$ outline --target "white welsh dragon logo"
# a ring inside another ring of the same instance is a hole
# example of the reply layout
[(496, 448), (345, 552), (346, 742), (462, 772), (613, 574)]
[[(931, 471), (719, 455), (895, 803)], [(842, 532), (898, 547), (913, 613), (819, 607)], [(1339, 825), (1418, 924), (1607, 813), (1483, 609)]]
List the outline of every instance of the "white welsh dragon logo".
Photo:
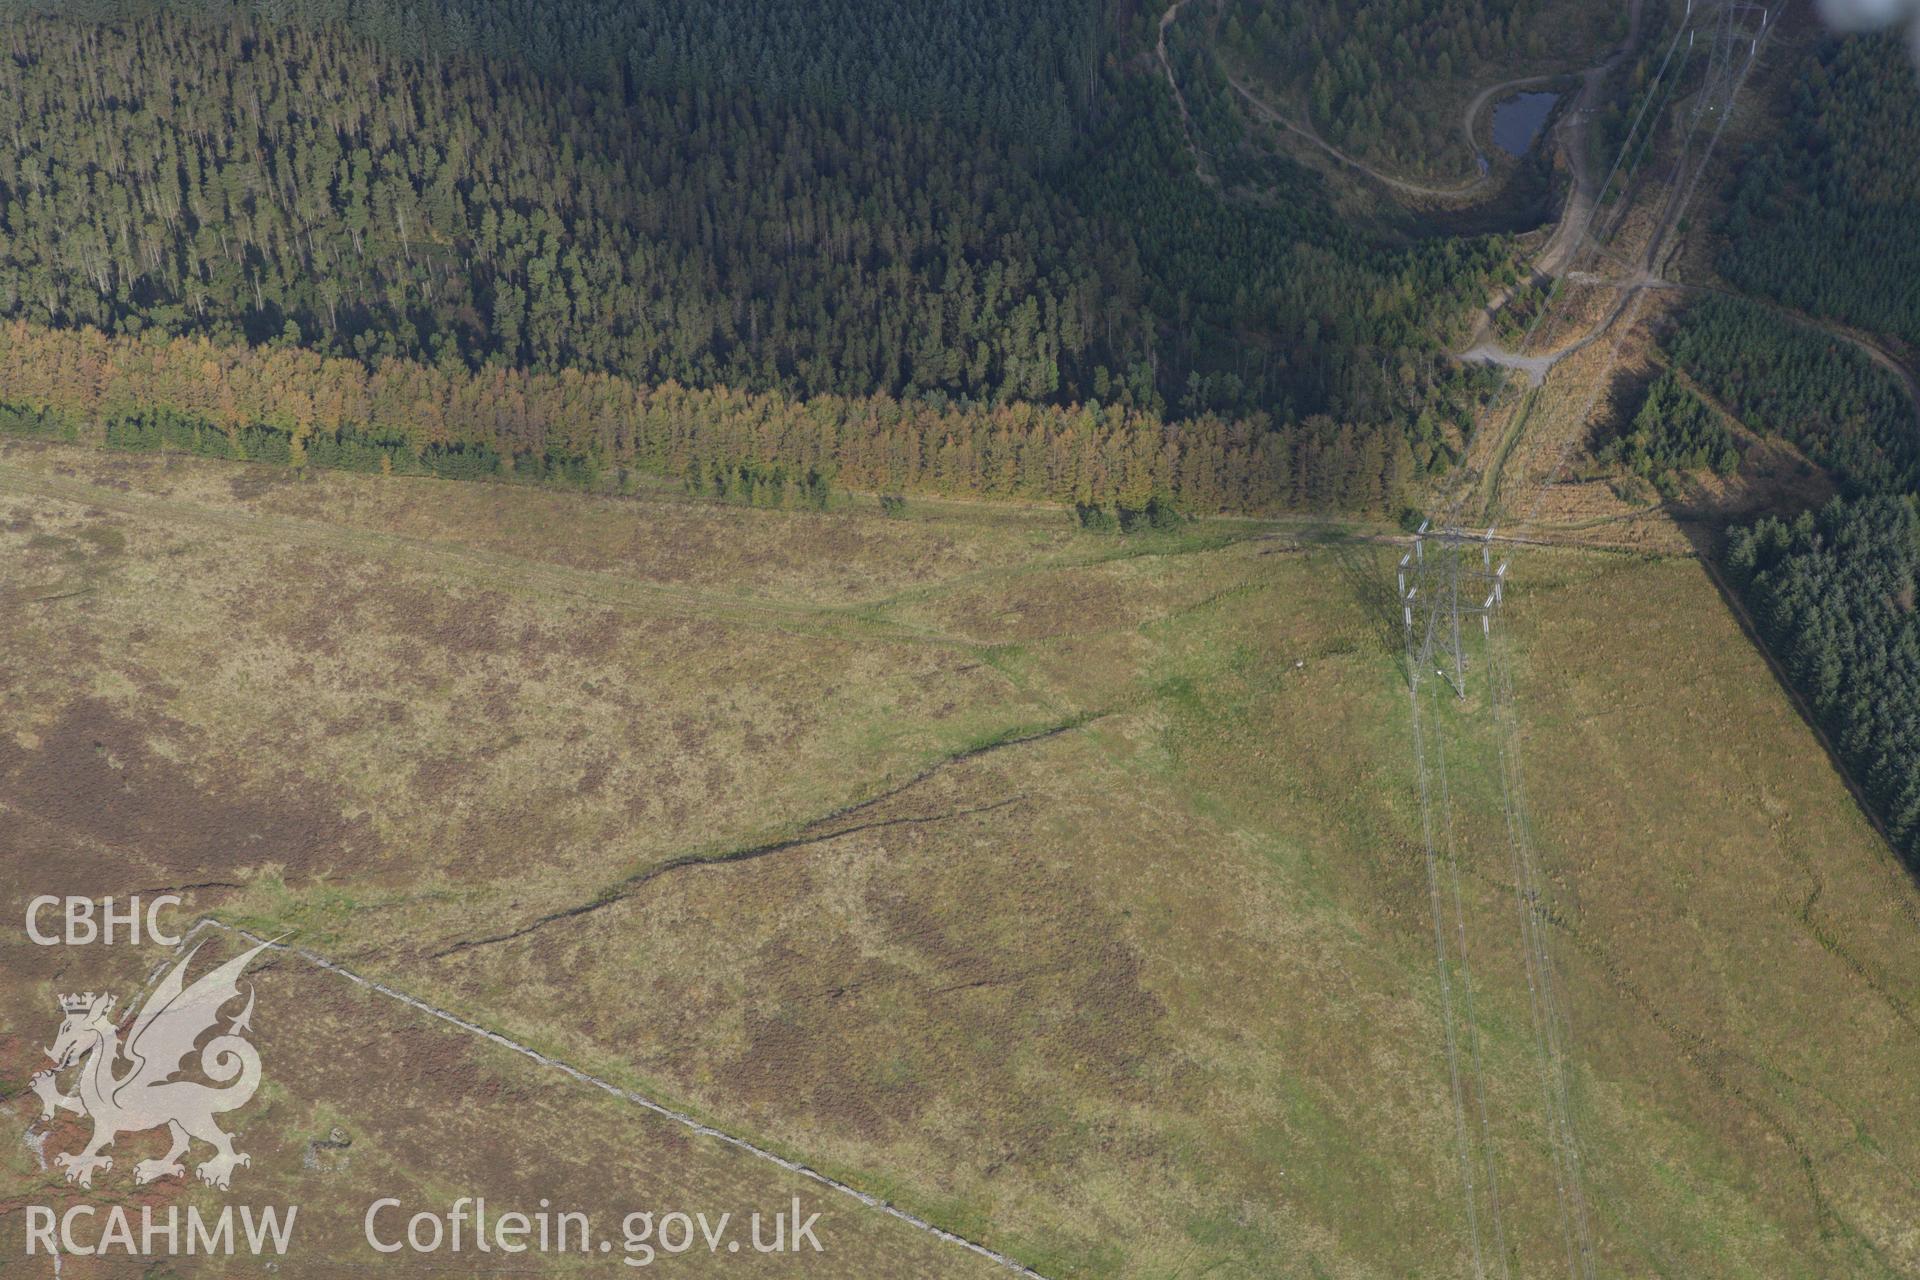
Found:
[[(223, 1088), (175, 1077), (205, 1032), (216, 1028), (221, 1009), (239, 996), (238, 980), (247, 965), (269, 943), (261, 943), (184, 988), (184, 975), (197, 947), (171, 969), (133, 1021), (123, 1048), (111, 1015), (115, 998), (91, 993), (60, 997), (65, 1018), (54, 1045), (46, 1051), (56, 1066), (35, 1076), (31, 1082), (43, 1105), (43, 1121), (62, 1109), (92, 1118), (95, 1127), (87, 1146), (78, 1154), (57, 1154), (53, 1160), (66, 1170), (66, 1180), (87, 1188), (96, 1169), (110, 1170), (114, 1161), (102, 1152), (119, 1136), (167, 1126), (171, 1147), (162, 1159), (138, 1161), (133, 1171), (136, 1184), (185, 1174), (179, 1160), (195, 1138), (216, 1148), (214, 1156), (196, 1168), (198, 1178), (216, 1188), (227, 1189), (234, 1169), (251, 1161), (215, 1123), (214, 1116), (246, 1105), (262, 1080), (258, 1053), (240, 1033), (249, 1031), (254, 999), (249, 989), (245, 1009), (199, 1051), (200, 1071)], [(78, 1065), (76, 1094), (59, 1092), (58, 1074)], [(128, 1069), (116, 1075), (115, 1067), (124, 1058)]]

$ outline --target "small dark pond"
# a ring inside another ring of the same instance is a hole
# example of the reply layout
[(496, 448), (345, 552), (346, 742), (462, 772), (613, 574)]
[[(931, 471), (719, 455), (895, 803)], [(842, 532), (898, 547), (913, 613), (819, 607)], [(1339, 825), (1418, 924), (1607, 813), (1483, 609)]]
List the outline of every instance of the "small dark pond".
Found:
[(1495, 105), (1492, 115), (1492, 134), (1495, 144), (1502, 150), (1515, 157), (1523, 156), (1532, 148), (1552, 108), (1559, 98), (1559, 94), (1548, 92), (1531, 92), (1518, 94)]

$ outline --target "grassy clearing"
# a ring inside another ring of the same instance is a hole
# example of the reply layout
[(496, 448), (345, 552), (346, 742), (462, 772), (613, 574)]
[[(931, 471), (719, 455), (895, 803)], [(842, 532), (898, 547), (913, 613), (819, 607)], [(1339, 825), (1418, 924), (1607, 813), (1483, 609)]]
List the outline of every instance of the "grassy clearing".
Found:
[[(1150, 543), (1098, 538), (1031, 514), (952, 507), (913, 521), (572, 499), (448, 484), (446, 505), (377, 479), (235, 491), (237, 468), (14, 445), (0, 460), (1, 843), (88, 892), (196, 883), (191, 906), (277, 932), (1008, 1250), (1051, 1276), (1428, 1275), (1469, 1269), (1392, 581), (1394, 551), (1319, 529), (1208, 525)], [(1920, 970), (1907, 956), (1920, 909), (1695, 564), (1533, 551), (1517, 559), (1512, 625), (1524, 754), (1573, 1027), (1575, 1106), (1606, 1273), (1886, 1275), (1914, 1265), (1912, 1149), (1920, 1118), (1897, 1092)], [(492, 1191), (482, 1158), (527, 1124), (514, 1182), (613, 1198), (628, 1170), (744, 1205), (760, 1185), (681, 1137), (623, 1128), (604, 1156), (575, 1157), (565, 1135), (603, 1125), (597, 1102), (423, 1050), (372, 1014), (297, 994), (277, 1035), (325, 1031), (344, 1061), (421, 1062), (396, 1104), (322, 1062), (281, 1074), (277, 1115), (394, 1138), (381, 1166)], [(1543, 1271), (1562, 1259), (1492, 754), (1474, 705), (1444, 709), (1492, 1151), (1516, 1270)], [(844, 1275), (960, 1274), (879, 1229), (837, 1261)], [(23, 1011), (0, 1046), (7, 1090), (22, 1084), (41, 1023)], [(7, 985), (8, 1014), (45, 1005), (55, 978), (44, 966)], [(758, 547), (791, 567), (741, 589), (725, 566)], [(456, 1131), (429, 1127), (452, 1095), (481, 1108)], [(283, 1159), (267, 1176), (312, 1186)]]
[[(1558, 855), (1563, 962), (1588, 1080), (1582, 1091), (1595, 1122), (1588, 1169), (1620, 1241), (1653, 1256), (1697, 1257), (1694, 1274), (1903, 1274), (1920, 1262), (1911, 1228), (1920, 1187), (1901, 1152), (1920, 1117), (1899, 1077), (1920, 1033), (1912, 1015), (1920, 978), (1911, 943), (1920, 922), (1920, 896), (1860, 814), (1807, 730), (1713, 594), (1702, 568), (1686, 560), (1607, 566), (1558, 556), (1554, 578), (1515, 611), (1513, 641), (1528, 657), (1522, 683), (1526, 756), (1541, 845)], [(1659, 1216), (1637, 1220), (1619, 1207), (1638, 1200)]]

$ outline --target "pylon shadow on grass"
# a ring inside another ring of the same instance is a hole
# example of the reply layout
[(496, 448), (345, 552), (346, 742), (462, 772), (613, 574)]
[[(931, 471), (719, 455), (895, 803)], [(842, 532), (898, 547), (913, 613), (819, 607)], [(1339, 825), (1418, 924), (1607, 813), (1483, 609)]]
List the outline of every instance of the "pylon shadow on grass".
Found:
[(1400, 656), (1404, 665), (1404, 623), (1390, 563), (1382, 559), (1376, 544), (1351, 540), (1327, 543), (1326, 550), (1342, 581), (1367, 620), (1369, 632), (1383, 651)]

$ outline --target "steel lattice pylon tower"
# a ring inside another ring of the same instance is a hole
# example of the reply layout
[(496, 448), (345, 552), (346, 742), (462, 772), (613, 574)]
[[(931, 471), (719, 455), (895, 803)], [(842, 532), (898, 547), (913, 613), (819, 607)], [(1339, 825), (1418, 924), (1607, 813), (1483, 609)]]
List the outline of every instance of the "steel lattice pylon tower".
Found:
[[(1541, 1105), (1569, 1270), (1576, 1280), (1593, 1280), (1597, 1272), (1595, 1236), (1576, 1118), (1579, 1080), (1571, 1022), (1555, 963), (1553, 891), (1533, 832), (1520, 760), (1521, 724), (1514, 702), (1512, 646), (1490, 628), (1505, 593), (1508, 562), (1495, 563), (1493, 527), (1479, 533), (1460, 526), (1463, 510), (1478, 485), (1458, 488), (1446, 510), (1421, 524), (1399, 565), (1398, 582), (1405, 634), (1410, 716), (1436, 965), (1464, 1197), (1476, 1275), (1507, 1276), (1511, 1237), (1503, 1224), (1496, 1147), (1488, 1126), (1486, 1088), (1460, 883), (1462, 855), (1472, 854), (1453, 818), (1465, 802), (1450, 785), (1446, 756), (1465, 748), (1476, 761), (1496, 762), (1533, 1039), (1540, 1066)], [(1637, 170), (1636, 154), (1658, 155), (1663, 172), (1652, 189), (1659, 203), (1646, 249), (1624, 264), (1658, 284), (1663, 241), (1689, 207), (1772, 24), (1773, 14), (1748, 0), (1691, 0), (1606, 178), (1588, 205), (1572, 255), (1549, 297), (1558, 298), (1561, 281), (1601, 254), (1617, 257), (1608, 246), (1634, 206), (1626, 187), (1611, 219), (1602, 211), (1617, 176)], [(1474, 676), (1475, 703), (1450, 712), (1437, 685), (1421, 698), (1423, 677), (1431, 671), (1464, 703)], [(1594, 336), (1618, 321), (1633, 324), (1644, 285), (1630, 280), (1635, 295)], [(1465, 518), (1498, 520), (1497, 484), (1485, 510)], [(1492, 1228), (1492, 1253), (1482, 1252), (1481, 1207)], [(1671, 128), (1672, 145), (1651, 146), (1656, 128)], [(1522, 340), (1521, 350), (1549, 312), (1543, 308)], [(1583, 422), (1599, 395), (1598, 385), (1580, 412)], [(1617, 339), (1604, 368), (1610, 372), (1618, 353)], [(1471, 620), (1478, 616), (1482, 637), (1471, 637)]]
[(1465, 698), (1468, 663), (1463, 619), (1479, 618), (1483, 640), (1489, 636), (1492, 616), (1503, 600), (1508, 561), (1492, 562), (1493, 528), (1477, 533), (1450, 525), (1433, 531), (1424, 521), (1415, 536), (1413, 549), (1403, 556), (1397, 570), (1405, 631), (1409, 678), (1416, 688), (1430, 663), (1441, 662), (1434, 672), (1448, 681), (1459, 697)]
[(1708, 67), (1699, 99), (1695, 105), (1695, 118), (1730, 109), (1747, 62), (1757, 54), (1759, 37), (1764, 33), (1770, 19), (1769, 10), (1763, 5), (1736, 0), (1728, 0), (1720, 6), (1709, 51)]

